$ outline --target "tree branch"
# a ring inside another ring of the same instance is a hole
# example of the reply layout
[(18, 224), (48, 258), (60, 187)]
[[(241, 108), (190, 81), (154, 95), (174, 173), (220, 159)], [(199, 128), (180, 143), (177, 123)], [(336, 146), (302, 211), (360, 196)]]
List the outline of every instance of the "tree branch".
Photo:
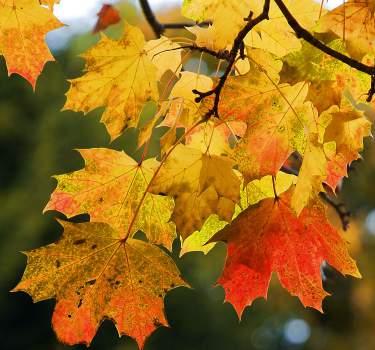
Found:
[[(144, 15), (147, 21), (151, 27), (156, 37), (160, 38), (163, 33), (168, 29), (181, 29), (192, 26), (196, 25), (195, 23), (182, 22), (174, 23), (160, 23), (156, 17), (148, 1), (149, 0), (139, 0), (140, 5), (142, 9)], [(211, 22), (202, 22), (197, 25), (203, 26), (209, 25)]]
[(150, 4), (149, 4), (148, 0), (140, 0), (140, 5), (142, 9), (144, 15), (147, 21), (153, 30), (154, 33), (156, 37), (160, 38), (164, 31), (164, 29), (160, 22), (157, 19), (151, 8)]
[(204, 120), (208, 120), (212, 116), (219, 117), (218, 111), (221, 93), (227, 79), (231, 72), (236, 59), (239, 52), (243, 51), (243, 41), (247, 34), (258, 24), (264, 20), (268, 19), (269, 10), (270, 6), (270, 0), (265, 0), (262, 12), (256, 18), (252, 19), (253, 13), (251, 11), (248, 17), (244, 19), (247, 23), (241, 31), (237, 35), (233, 43), (232, 49), (229, 54), (228, 64), (224, 73), (220, 78), (218, 83), (215, 88), (207, 92), (202, 92), (195, 89), (192, 92), (199, 96), (195, 100), (199, 102), (206, 97), (213, 95), (215, 95), (214, 104), (212, 108), (207, 112), (203, 119)]
[(342, 226), (343, 230), (345, 231), (348, 229), (350, 221), (351, 213), (346, 209), (345, 204), (340, 202), (336, 203), (328, 194), (324, 192), (320, 192), (319, 195), (324, 201), (332, 207), (333, 207), (340, 219)]
[(297, 37), (303, 39), (309, 43), (323, 52), (340, 61), (348, 65), (357, 70), (365, 73), (371, 75), (375, 75), (375, 67), (368, 66), (349, 57), (329, 47), (322, 42), (316, 38), (308, 31), (301, 26), (294, 17), (289, 10), (282, 0), (274, 0), (278, 7), (285, 17), (287, 21), (290, 26), (294, 31)]

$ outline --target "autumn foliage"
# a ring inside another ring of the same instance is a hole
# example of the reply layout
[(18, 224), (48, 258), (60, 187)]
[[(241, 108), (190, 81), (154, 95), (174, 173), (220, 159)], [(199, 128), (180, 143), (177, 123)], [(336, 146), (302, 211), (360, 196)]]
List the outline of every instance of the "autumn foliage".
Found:
[[(125, 23), (122, 38), (115, 40), (101, 33), (99, 41), (82, 55), (86, 63), (83, 75), (71, 80), (64, 108), (84, 114), (104, 106), (101, 119), (112, 141), (131, 128), (136, 128), (142, 157), (138, 161), (123, 152), (106, 148), (78, 149), (84, 163), (82, 169), (55, 177), (57, 184), (44, 210), (61, 212), (67, 219), (59, 222), (65, 231), (58, 242), (27, 252), (27, 266), (22, 279), (13, 291), (26, 291), (35, 301), (56, 298), (52, 323), (58, 338), (66, 344), (90, 344), (104, 318), (113, 320), (119, 333), (134, 337), (141, 348), (155, 328), (166, 324), (163, 299), (170, 289), (186, 285), (171, 254), (173, 240), (181, 240), (183, 254), (192, 251), (208, 252), (219, 240), (227, 243), (227, 257), (224, 270), (218, 282), (240, 317), (245, 307), (261, 296), (266, 298), (271, 274), (275, 272), (282, 286), (306, 306), (322, 311), (322, 301), (328, 294), (322, 287), (321, 266), (325, 261), (344, 275), (361, 276), (354, 260), (350, 257), (345, 239), (326, 217), (327, 205), (333, 205), (346, 227), (346, 215), (336, 203), (335, 194), (351, 162), (359, 158), (364, 138), (371, 135), (372, 97), (375, 92), (375, 0), (350, 0), (329, 12), (314, 0), (184, 0), (181, 12), (192, 24), (185, 27), (186, 38), (161, 35), (169, 28), (151, 17), (144, 0), (140, 2), (158, 39), (148, 41), (138, 27)], [(24, 0), (1, 0), (0, 5), (0, 52), (5, 58), (9, 74), (17, 73), (27, 79), (34, 88), (45, 63), (53, 59), (45, 42), (45, 34), (63, 25), (53, 16), (54, 1)], [(100, 31), (120, 20), (117, 10), (106, 4), (100, 11), (95, 31)], [(188, 70), (190, 57), (215, 60), (215, 67), (206, 73)], [(160, 138), (157, 157), (149, 157), (150, 143), (161, 126), (165, 131)], [(80, 214), (89, 214), (89, 222), (73, 223), (68, 219)], [(144, 119), (144, 111), (151, 103), (157, 111), (149, 118)], [(140, 230), (145, 234), (147, 241), (135, 236)]]

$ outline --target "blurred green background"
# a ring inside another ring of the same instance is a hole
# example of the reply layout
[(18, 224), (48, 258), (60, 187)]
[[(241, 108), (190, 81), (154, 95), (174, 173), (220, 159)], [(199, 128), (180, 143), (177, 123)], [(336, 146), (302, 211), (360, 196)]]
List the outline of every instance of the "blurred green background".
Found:
[[(135, 131), (131, 130), (111, 144), (103, 125), (99, 123), (101, 109), (91, 113), (86, 117), (69, 111), (60, 112), (65, 100), (64, 94), (68, 88), (67, 78), (79, 77), (84, 63), (77, 55), (98, 40), (98, 35), (87, 34), (73, 39), (64, 49), (54, 52), (57, 62), (47, 64), (34, 93), (28, 83), (18, 76), (7, 77), (5, 62), (0, 59), (0, 239), (0, 319), (1, 349), (55, 350), (60, 349), (83, 349), (84, 346), (66, 347), (58, 343), (49, 324), (55, 301), (46, 301), (34, 304), (29, 296), (23, 293), (10, 293), (22, 275), (27, 260), (20, 252), (53, 242), (61, 236), (61, 229), (54, 219), (58, 214), (49, 212), (43, 215), (42, 211), (56, 182), (50, 176), (79, 169), (83, 164), (74, 148), (107, 147), (124, 150), (135, 157)], [(375, 350), (375, 213), (375, 147), (372, 140), (367, 140), (364, 161), (354, 162), (350, 180), (344, 180), (343, 191), (340, 195), (354, 215), (349, 232), (342, 233), (351, 244), (352, 254), (356, 258), (363, 276), (362, 280), (344, 278), (327, 266), (322, 271), (326, 290), (334, 294), (324, 300), (324, 314), (303, 307), (297, 299), (289, 295), (278, 286), (278, 282), (273, 280), (267, 301), (259, 300), (246, 309), (240, 323), (232, 306), (224, 301), (223, 288), (214, 285), (223, 267), (226, 246), (219, 244), (206, 257), (201, 253), (189, 253), (178, 259), (179, 245), (175, 243), (173, 254), (186, 280), (191, 284), (192, 288), (177, 288), (167, 294), (165, 308), (170, 327), (162, 327), (152, 334), (145, 346), (145, 350), (166, 350), (170, 349), (193, 350), (249, 349), (272, 350), (286, 349)], [(105, 320), (93, 342), (92, 349), (137, 350), (134, 340), (126, 337), (119, 339), (112, 323)], [(137, 23), (142, 17), (132, 5), (122, 6), (122, 12), (130, 22)], [(170, 12), (161, 14), (162, 18), (177, 19), (173, 8)], [(109, 30), (112, 35), (118, 35), (121, 24)], [(146, 33), (151, 34), (145, 23), (140, 22)]]

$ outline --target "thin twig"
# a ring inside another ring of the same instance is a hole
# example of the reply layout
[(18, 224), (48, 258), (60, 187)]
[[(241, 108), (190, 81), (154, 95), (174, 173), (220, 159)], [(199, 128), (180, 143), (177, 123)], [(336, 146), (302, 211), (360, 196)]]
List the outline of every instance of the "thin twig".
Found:
[(201, 27), (205, 27), (210, 25), (212, 23), (209, 21), (204, 21), (199, 23), (191, 22), (182, 22), (170, 23), (166, 23), (162, 24), (164, 30), (171, 29), (183, 29), (186, 27), (191, 27), (197, 25)]
[(340, 202), (341, 203), (336, 203), (328, 194), (324, 192), (320, 192), (319, 195), (321, 198), (335, 210), (339, 217), (342, 225), (343, 230), (345, 231), (348, 229), (350, 221), (351, 213), (346, 208), (345, 204)]
[(194, 51), (196, 51), (209, 54), (218, 59), (229, 61), (230, 57), (230, 52), (227, 50), (214, 51), (206, 47), (199, 46), (195, 44), (190, 44), (192, 45), (188, 45), (180, 46), (175, 48), (167, 49), (157, 53), (153, 56), (153, 58), (158, 55), (166, 52), (179, 50), (184, 49), (188, 49)]

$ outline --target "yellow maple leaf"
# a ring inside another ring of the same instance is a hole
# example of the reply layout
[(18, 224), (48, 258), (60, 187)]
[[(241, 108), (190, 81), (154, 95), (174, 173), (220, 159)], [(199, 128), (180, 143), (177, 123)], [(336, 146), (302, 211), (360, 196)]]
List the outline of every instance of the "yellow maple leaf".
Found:
[[(307, 99), (311, 101), (320, 113), (328, 109), (333, 105), (341, 106), (345, 101), (344, 95), (348, 96), (348, 92), (352, 95), (355, 100), (361, 99), (368, 90), (370, 83), (370, 79), (368, 75), (358, 71), (349, 66), (326, 54), (307, 43), (303, 43), (300, 51), (291, 53), (283, 58), (284, 64), (282, 75), (282, 80), (287, 83), (294, 84), (301, 81), (310, 81)], [(341, 40), (337, 39), (328, 43), (327, 46), (343, 54), (347, 54), (344, 43)]]
[(161, 169), (150, 187), (150, 191), (157, 194), (166, 194), (174, 197), (175, 203), (175, 207), (171, 219), (176, 225), (177, 231), (184, 239), (197, 229), (198, 231), (210, 214), (214, 213), (218, 214), (220, 218), (230, 220), (234, 211), (235, 203), (239, 200), (240, 190), (240, 181), (237, 175), (233, 172), (232, 168), (234, 164), (228, 158), (203, 153), (199, 150), (180, 144), (173, 151), (167, 159), (162, 165)]
[(169, 289), (186, 284), (181, 278), (178, 270), (172, 259), (155, 245), (135, 239), (122, 240), (120, 233), (103, 223), (87, 223), (75, 224), (67, 222), (61, 222), (64, 228), (63, 237), (58, 242), (26, 253), (27, 257), (27, 267), (21, 280), (13, 291), (24, 291), (31, 295), (35, 302), (53, 298), (57, 299), (52, 321), (53, 327), (60, 341), (70, 345), (81, 343), (90, 344), (102, 321), (106, 318), (113, 320), (120, 335), (125, 334), (135, 338), (141, 349), (147, 336), (156, 328), (167, 323), (164, 314), (163, 298)]
[[(123, 37), (118, 41), (113, 40), (102, 34), (100, 42), (81, 56), (86, 59), (86, 73), (81, 77), (71, 80), (71, 86), (67, 94), (67, 101), (64, 108), (86, 113), (98, 107), (106, 106), (101, 120), (106, 126), (112, 140), (119, 136), (127, 127), (137, 127), (141, 111), (145, 103), (150, 100), (157, 101), (159, 96), (157, 85), (158, 79), (166, 69), (176, 70), (179, 52), (164, 52), (166, 47), (175, 47), (165, 37), (147, 44), (145, 42), (144, 36), (139, 28), (126, 24)], [(162, 66), (156, 67), (161, 58), (164, 62)]]
[(363, 148), (363, 138), (371, 135), (371, 122), (364, 116), (362, 112), (358, 111), (353, 108), (348, 107), (340, 108), (334, 107), (330, 110), (332, 118), (332, 122), (328, 126), (325, 135), (325, 142), (335, 142), (336, 146), (336, 150), (335, 154), (330, 160), (328, 164), (326, 183), (334, 190), (342, 178), (347, 175), (347, 166), (353, 161), (361, 157), (359, 153)]
[(350, 52), (351, 56), (359, 60), (361, 60), (366, 54), (375, 54), (375, 48), (374, 44), (375, 38), (375, 0), (350, 0), (344, 2), (321, 18), (319, 24), (315, 30), (318, 32), (325, 32), (332, 31), (346, 42), (348, 51)]
[[(246, 24), (244, 20), (248, 13), (245, 14), (247, 10), (243, 11), (240, 9), (245, 9), (243, 2), (237, 2), (234, 6), (223, 3), (218, 4), (217, 8), (213, 11), (212, 24), (205, 28), (197, 26), (187, 29), (197, 37), (195, 41), (198, 46), (202, 46), (217, 51), (228, 49), (230, 49), (238, 33)], [(241, 17), (240, 13), (244, 13), (243, 17)], [(237, 12), (239, 9), (241, 12)]]
[(9, 75), (16, 73), (28, 80), (35, 90), (36, 81), (46, 62), (54, 60), (45, 41), (46, 34), (50, 31), (58, 28), (63, 25), (53, 15), (50, 10), (41, 6), (38, 0), (5, 0), (0, 2), (0, 52), (5, 58)]
[(125, 235), (131, 236), (139, 230), (143, 231), (151, 242), (165, 245), (170, 250), (175, 236), (175, 227), (169, 221), (173, 208), (173, 200), (167, 197), (159, 196), (145, 192), (150, 180), (159, 164), (156, 160), (152, 159), (145, 160), (141, 165), (122, 152), (106, 149), (88, 149), (79, 151), (85, 161), (85, 168), (68, 174), (55, 176), (58, 182), (57, 186), (44, 210), (57, 210), (69, 217), (84, 213), (90, 214), (91, 221), (108, 223)]
[(228, 20), (232, 20), (231, 17), (237, 17), (236, 20), (241, 20), (249, 14), (251, 7), (253, 1), (249, 0), (240, 1), (230, 0), (208, 0), (204, 1), (196, 0), (184, 0), (182, 7), (182, 14), (187, 17), (199, 22), (199, 21), (210, 20), (215, 17), (216, 13), (220, 10), (220, 6), (223, 6), (227, 8)]
[[(278, 7), (273, 1), (271, 1), (269, 13), (269, 19), (260, 23), (247, 35), (244, 41), (246, 45), (255, 48), (260, 48), (268, 51), (280, 57), (284, 56), (291, 52), (297, 51), (301, 49), (301, 42), (290, 27), (287, 21)], [(316, 2), (309, 0), (301, 0), (297, 1), (293, 0), (285, 0), (285, 4), (299, 23), (304, 27), (308, 29), (314, 26), (319, 17), (320, 7)], [(255, 1), (250, 5), (255, 14), (260, 13), (263, 6), (264, 1)]]

